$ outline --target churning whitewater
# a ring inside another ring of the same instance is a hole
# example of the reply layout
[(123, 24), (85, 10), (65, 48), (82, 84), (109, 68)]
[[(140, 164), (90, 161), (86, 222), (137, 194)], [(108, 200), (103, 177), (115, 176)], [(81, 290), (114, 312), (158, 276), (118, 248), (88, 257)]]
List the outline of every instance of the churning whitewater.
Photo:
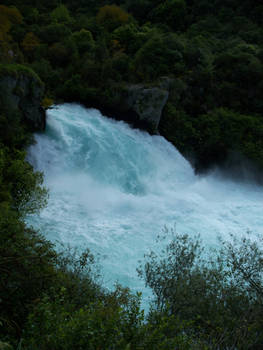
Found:
[(35, 168), (44, 172), (46, 185), (50, 191), (49, 205), (39, 216), (33, 216), (27, 220), (53, 242), (59, 241), (83, 248), (88, 247), (95, 253), (100, 253), (105, 285), (111, 286), (117, 281), (134, 290), (142, 290), (143, 284), (137, 277), (136, 269), (139, 259), (154, 246), (156, 237), (165, 225), (176, 228), (177, 233), (200, 234), (205, 244), (213, 245), (218, 234), (225, 235), (232, 233), (241, 235), (250, 230), (255, 233), (260, 233), (263, 222), (263, 189), (255, 184), (236, 183), (230, 180), (224, 180), (213, 174), (201, 177), (195, 175), (190, 165), (169, 142), (160, 136), (151, 136), (144, 132), (132, 129), (126, 124), (103, 117), (99, 111), (92, 109), (86, 109), (78, 105), (65, 104), (49, 110), (46, 133), (36, 135), (36, 144), (29, 149), (28, 158)]

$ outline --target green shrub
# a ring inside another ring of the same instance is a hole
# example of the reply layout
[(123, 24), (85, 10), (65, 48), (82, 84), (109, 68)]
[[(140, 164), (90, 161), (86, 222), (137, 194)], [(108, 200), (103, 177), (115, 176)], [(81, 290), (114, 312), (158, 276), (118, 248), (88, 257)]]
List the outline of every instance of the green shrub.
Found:
[[(263, 281), (262, 277), (263, 261), (263, 251), (261, 245), (262, 241), (257, 242), (248, 238), (237, 239), (231, 236), (228, 242), (222, 242), (222, 249), (210, 254), (204, 252), (199, 238), (191, 238), (187, 235), (180, 235), (173, 231), (171, 240), (158, 254), (153, 251), (145, 255), (145, 260), (138, 270), (139, 274), (145, 281), (146, 285), (153, 289), (156, 309), (160, 312), (166, 312), (183, 322), (190, 322), (183, 332), (184, 335), (188, 335), (207, 344), (207, 349), (227, 349), (233, 347), (240, 349), (257, 349), (263, 338), (262, 330), (263, 300)], [(150, 320), (156, 317), (156, 310), (150, 314)]]

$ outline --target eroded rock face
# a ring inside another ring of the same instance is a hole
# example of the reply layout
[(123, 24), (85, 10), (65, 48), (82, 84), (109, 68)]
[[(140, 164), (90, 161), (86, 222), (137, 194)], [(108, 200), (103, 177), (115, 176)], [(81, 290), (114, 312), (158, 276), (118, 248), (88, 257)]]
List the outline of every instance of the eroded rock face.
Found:
[(137, 117), (137, 122), (141, 123), (147, 130), (154, 133), (157, 132), (163, 108), (167, 102), (168, 96), (168, 91), (157, 87), (146, 88), (140, 85), (132, 85), (127, 87), (127, 96), (124, 102), (127, 105), (128, 109), (134, 111)]
[(5, 70), (0, 72), (0, 101), (4, 108), (6, 108), (10, 111), (19, 111), (22, 115), (24, 119), (34, 131), (45, 129), (46, 119), (45, 112), (41, 105), (44, 92), (44, 87), (40, 80), (32, 73), (18, 69), (17, 71), (11, 71)]
[(158, 133), (158, 127), (162, 115), (162, 111), (167, 101), (169, 94), (169, 82), (164, 80), (155, 86), (147, 86), (140, 84), (129, 84), (113, 87), (112, 96), (113, 101), (110, 106), (110, 110), (105, 110), (111, 116), (128, 122), (134, 126), (154, 134)]

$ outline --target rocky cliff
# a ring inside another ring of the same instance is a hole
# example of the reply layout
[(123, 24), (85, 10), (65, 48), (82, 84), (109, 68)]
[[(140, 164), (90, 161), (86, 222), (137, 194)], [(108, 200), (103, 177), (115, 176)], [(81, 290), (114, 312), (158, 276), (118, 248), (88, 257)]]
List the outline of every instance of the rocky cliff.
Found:
[(43, 84), (35, 73), (31, 70), (21, 65), (0, 65), (0, 103), (4, 109), (19, 111), (21, 116), (33, 131), (41, 130), (45, 130), (46, 119), (45, 112), (41, 105), (42, 97), (43, 99), (44, 88)]
[(109, 103), (106, 107), (105, 113), (117, 119), (120, 119), (130, 123), (134, 126), (148, 131), (153, 134), (158, 133), (158, 127), (162, 115), (162, 111), (167, 101), (169, 94), (169, 80), (164, 79), (154, 86), (148, 86), (140, 84), (124, 84), (112, 87), (111, 94), (111, 98)]

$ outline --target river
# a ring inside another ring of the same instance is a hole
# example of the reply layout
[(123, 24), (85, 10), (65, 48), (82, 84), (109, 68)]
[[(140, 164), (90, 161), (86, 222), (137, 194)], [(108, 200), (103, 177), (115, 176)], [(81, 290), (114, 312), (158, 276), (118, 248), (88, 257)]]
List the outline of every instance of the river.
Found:
[(46, 185), (50, 191), (49, 205), (40, 214), (29, 217), (28, 222), (38, 229), (53, 242), (61, 242), (82, 248), (88, 247), (95, 253), (100, 255), (104, 284), (110, 288), (118, 281), (134, 290), (144, 291), (144, 303), (150, 293), (144, 289), (143, 282), (138, 279), (136, 271), (138, 260), (143, 259), (143, 255), (156, 245), (156, 236), (162, 232), (164, 226), (175, 228), (177, 232), (193, 235), (199, 233), (206, 245), (214, 245), (219, 234), (224, 238), (230, 233), (241, 235), (249, 230), (256, 234), (260, 233), (263, 225), (263, 188), (253, 183), (238, 182), (224, 178), (215, 172), (202, 176), (196, 176), (189, 162), (168, 142), (162, 136), (151, 136), (144, 132), (130, 128), (127, 124), (104, 117), (98, 110), (85, 108), (76, 104), (63, 104), (48, 111), (47, 126), (46, 132), (35, 136), (37, 143), (28, 149), (28, 158), (35, 168), (44, 172)]

